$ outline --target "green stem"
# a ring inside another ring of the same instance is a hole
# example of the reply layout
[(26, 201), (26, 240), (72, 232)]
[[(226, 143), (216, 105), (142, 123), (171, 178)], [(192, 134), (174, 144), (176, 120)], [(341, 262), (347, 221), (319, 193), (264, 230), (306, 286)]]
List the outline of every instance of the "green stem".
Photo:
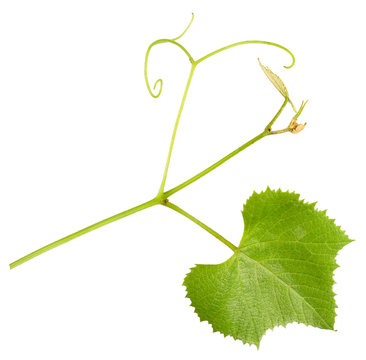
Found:
[(234, 252), (238, 250), (238, 248), (233, 244), (215, 231), (211, 228), (200, 221), (182, 209), (176, 205), (170, 202), (162, 203), (167, 207), (168, 207), (181, 214), (192, 221), (205, 230), (215, 237), (224, 244), (234, 251)]
[[(171, 203), (163, 201), (173, 194), (177, 192), (196, 181), (205, 175), (212, 171), (225, 162), (259, 140), (268, 135), (289, 131), (286, 129), (272, 132), (268, 130), (279, 116), (288, 101), (286, 100), (274, 117), (268, 124), (263, 132), (238, 148), (214, 164), (171, 190), (162, 193), (155, 198), (149, 201), (96, 223), (67, 236), (43, 247), (17, 260), (10, 264), (10, 270), (24, 263), (37, 256), (61, 245), (89, 232), (142, 210), (160, 203), (177, 211), (196, 223), (235, 251), (236, 247), (213, 230), (198, 220), (175, 205)], [(184, 102), (194, 70), (194, 64), (193, 64), (184, 95), (182, 101), (181, 109), (177, 119), (176, 125), (174, 130), (167, 163), (168, 166), (172, 149), (181, 111), (183, 108)], [(165, 185), (166, 176), (168, 167), (167, 165), (163, 180)]]
[(186, 181), (168, 191), (163, 194), (163, 199), (167, 199), (168, 197), (184, 188), (189, 185), (193, 183), (199, 179), (215, 169), (233, 157), (248, 147), (264, 137), (269, 133), (267, 132), (263, 132), (238, 148), (212, 165)]
[[(216, 168), (243, 150), (267, 135), (289, 131), (286, 129), (273, 132), (269, 129), (278, 117), (289, 100), (287, 98), (281, 108), (263, 132), (217, 162), (193, 177), (174, 188), (166, 192), (164, 190), (174, 144), (179, 122), (196, 65), (203, 61), (223, 51), (239, 45), (250, 44), (262, 44), (274, 46), (283, 49), (292, 56), (292, 64), (286, 68), (292, 67), (295, 63), (295, 59), (292, 53), (286, 48), (278, 44), (270, 42), (256, 40), (252, 40), (239, 42), (226, 46), (208, 54), (196, 61), (182, 45), (176, 42), (187, 31), (193, 20), (193, 13), (192, 19), (188, 26), (181, 35), (173, 39), (161, 39), (152, 43), (148, 48), (145, 58), (144, 76), (149, 93), (156, 98), (161, 94), (163, 82), (161, 78), (154, 83), (154, 90), (158, 83), (160, 87), (157, 94), (153, 94), (149, 84), (147, 73), (148, 58), (151, 50), (155, 45), (165, 43), (170, 43), (179, 47), (188, 57), (192, 65), (174, 127), (162, 181), (157, 197), (147, 202), (103, 220), (56, 241), (37, 250), (17, 260), (10, 264), (11, 269), (41, 254), (59, 246), (69, 241), (89, 232), (115, 221), (157, 204), (162, 203), (190, 219), (217, 238), (234, 251), (238, 250), (234, 245), (210, 228), (192, 216), (173, 204), (165, 201), (168, 197), (196, 181)], [(290, 102), (294, 109), (294, 105)]]
[(186, 181), (168, 191), (164, 192), (161, 199), (166, 199), (170, 196), (196, 181), (221, 165), (242, 151), (264, 137), (273, 133), (280, 133), (288, 131), (288, 129), (281, 131), (271, 132), (270, 129), (271, 127), (278, 118), (287, 104), (289, 99), (286, 98), (284, 102), (276, 114), (273, 118), (267, 125), (264, 131), (238, 148), (221, 159), (212, 165)]
[(265, 131), (270, 131), (272, 126), (277, 119), (279, 117), (283, 110), (286, 106), (289, 100), (290, 99), (286, 98), (285, 99), (281, 107), (274, 117), (268, 124), (265, 129)]
[(188, 91), (193, 75), (196, 66), (195, 62), (193, 62), (191, 68), (187, 83), (185, 89), (180, 106), (173, 131), (170, 145), (166, 163), (160, 188), (157, 197), (161, 197), (164, 191), (167, 175), (170, 163), (171, 157), (172, 152), (178, 127), (180, 118), (182, 113), (183, 109), (186, 99)]
[(87, 227), (67, 236), (45, 246), (19, 259), (15, 261), (10, 264), (10, 270), (28, 261), (33, 258), (38, 256), (50, 250), (68, 242), (80, 236), (118, 220), (150, 207), (156, 205), (160, 203), (160, 201), (156, 199), (153, 199), (149, 201), (110, 217), (96, 223)]

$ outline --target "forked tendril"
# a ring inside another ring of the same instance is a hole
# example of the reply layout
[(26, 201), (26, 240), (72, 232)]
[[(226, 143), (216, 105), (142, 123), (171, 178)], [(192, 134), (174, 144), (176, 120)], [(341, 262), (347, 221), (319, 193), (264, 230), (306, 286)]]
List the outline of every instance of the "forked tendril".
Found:
[[(201, 62), (221, 52), (237, 46), (249, 44), (260, 44), (272, 46), (282, 49), (290, 55), (292, 59), (292, 63), (288, 66), (283, 66), (287, 69), (293, 67), (295, 63), (295, 58), (291, 51), (285, 47), (276, 43), (266, 41), (256, 40), (250, 40), (238, 42), (232, 44), (221, 48), (206, 55), (199, 59), (195, 61), (189, 52), (180, 44), (176, 40), (180, 39), (189, 29), (194, 19), (194, 15), (192, 12), (192, 17), (188, 25), (185, 29), (179, 36), (172, 39), (161, 39), (151, 43), (146, 52), (144, 70), (144, 74), (146, 85), (151, 96), (155, 98), (159, 97), (162, 91), (163, 84), (163, 80), (160, 78), (154, 83), (153, 90), (159, 85), (159, 89), (157, 94), (153, 93), (149, 83), (147, 72), (147, 68), (149, 55), (151, 50), (155, 45), (165, 43), (169, 43), (173, 44), (177, 46), (186, 54), (190, 61), (192, 65), (197, 65)], [(297, 111), (290, 100), (290, 102), (295, 112)]]
[(153, 47), (158, 44), (166, 43), (170, 43), (175, 45), (179, 47), (186, 54), (192, 64), (194, 60), (188, 51), (180, 44), (175, 41), (179, 39), (187, 32), (187, 31), (192, 23), (194, 18), (194, 14), (192, 12), (192, 17), (190, 22), (183, 32), (177, 37), (172, 39), (161, 39), (154, 42), (148, 47), (145, 58), (144, 73), (145, 81), (149, 92), (152, 97), (157, 98), (159, 97), (162, 91), (163, 83), (163, 81), (160, 77), (155, 83), (153, 89), (155, 90), (156, 87), (159, 83), (159, 90), (157, 94), (156, 95), (153, 93), (149, 84), (147, 73), (147, 68), (149, 55), (152, 48)]

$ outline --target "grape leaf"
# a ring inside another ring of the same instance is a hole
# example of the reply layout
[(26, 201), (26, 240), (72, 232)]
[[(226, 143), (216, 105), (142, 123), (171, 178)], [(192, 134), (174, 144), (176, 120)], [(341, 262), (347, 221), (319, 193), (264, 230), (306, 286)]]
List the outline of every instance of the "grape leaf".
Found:
[(299, 194), (272, 190), (268, 188), (265, 192), (253, 194), (244, 206), (243, 216), (245, 228), (243, 236), (237, 251), (226, 261), (217, 265), (196, 265), (186, 277), (184, 283), (187, 290), (187, 296), (202, 322), (206, 320), (212, 325), (213, 330), (240, 340), (244, 343), (254, 344), (258, 347), (262, 337), (268, 329), (294, 322), (310, 325), (324, 329), (333, 329), (335, 317), (335, 302), (332, 287), (334, 283), (333, 272), (338, 266), (335, 260), (338, 251), (352, 240), (322, 211), (315, 210), (315, 203), (311, 204), (299, 200)]

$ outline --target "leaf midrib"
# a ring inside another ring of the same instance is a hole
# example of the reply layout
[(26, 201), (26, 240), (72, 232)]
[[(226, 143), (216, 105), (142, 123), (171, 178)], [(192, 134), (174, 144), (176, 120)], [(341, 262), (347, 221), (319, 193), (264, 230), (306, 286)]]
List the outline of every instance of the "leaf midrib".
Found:
[(248, 259), (250, 261), (257, 265), (265, 271), (271, 275), (281, 283), (284, 285), (298, 297), (304, 303), (308, 306), (318, 315), (321, 320), (329, 329), (333, 329), (333, 326), (330, 326), (327, 321), (323, 318), (315, 308), (309, 303), (292, 287), (284, 281), (281, 279), (274, 273), (262, 264), (254, 259), (247, 255), (244, 251), (241, 250), (236, 253), (238, 264), (239, 260), (238, 256), (241, 255)]

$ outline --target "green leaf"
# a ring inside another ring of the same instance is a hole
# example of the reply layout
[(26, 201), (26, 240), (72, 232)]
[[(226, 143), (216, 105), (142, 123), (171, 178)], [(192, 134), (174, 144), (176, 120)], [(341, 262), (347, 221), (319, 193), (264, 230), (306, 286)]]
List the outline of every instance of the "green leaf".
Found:
[(334, 283), (333, 273), (337, 266), (335, 258), (339, 250), (351, 241), (339, 227), (321, 211), (315, 210), (315, 203), (309, 204), (300, 199), (298, 194), (268, 189), (260, 194), (255, 193), (250, 197), (244, 207), (243, 215), (245, 227), (243, 236), (237, 251), (226, 262), (216, 265), (196, 265), (187, 276), (184, 281), (191, 304), (202, 321), (207, 321), (212, 324), (213, 330), (240, 340), (244, 343), (254, 344), (258, 347), (262, 337), (268, 329), (294, 322), (302, 323), (325, 329), (333, 329), (335, 317), (335, 302), (332, 287)]
[(289, 97), (288, 91), (285, 85), (278, 75), (277, 75), (274, 73), (272, 71), (269, 67), (265, 66), (264, 67), (258, 58), (259, 65), (267, 77), (275, 87), (281, 94), (283, 96), (286, 98), (290, 98)]

